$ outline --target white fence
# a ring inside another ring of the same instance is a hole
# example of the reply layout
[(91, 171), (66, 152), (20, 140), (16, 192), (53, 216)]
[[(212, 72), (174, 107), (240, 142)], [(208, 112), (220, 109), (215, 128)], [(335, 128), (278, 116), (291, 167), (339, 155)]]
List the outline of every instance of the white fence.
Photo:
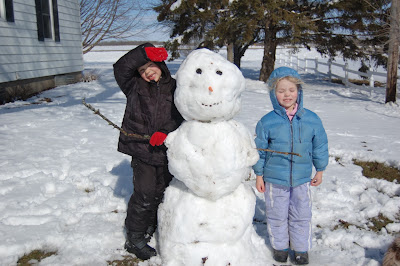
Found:
[[(331, 81), (333, 77), (339, 79), (347, 86), (356, 88), (375, 87), (375, 82), (378, 78), (382, 83), (386, 83), (386, 79), (387, 73), (372, 71), (372, 68), (365, 73), (357, 70), (351, 69), (357, 67), (349, 67), (349, 64), (347, 63), (342, 64), (334, 62), (330, 59), (324, 59), (316, 57), (314, 58), (301, 58), (296, 55), (292, 55), (282, 54), (278, 53), (276, 59), (276, 65), (282, 65), (291, 67), (300, 71), (308, 72), (312, 71), (316, 74), (327, 76)], [(356, 85), (348, 80), (352, 77), (355, 79), (360, 76), (364, 77), (367, 80), (369, 85)]]

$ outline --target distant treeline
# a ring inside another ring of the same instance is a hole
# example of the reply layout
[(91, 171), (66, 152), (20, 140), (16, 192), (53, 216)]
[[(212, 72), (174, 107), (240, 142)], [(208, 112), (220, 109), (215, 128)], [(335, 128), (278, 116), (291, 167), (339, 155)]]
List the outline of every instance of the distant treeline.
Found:
[(157, 46), (162, 45), (165, 43), (161, 41), (105, 41), (100, 43), (99, 42), (98, 46), (113, 46), (130, 45), (139, 45), (146, 42), (149, 42)]
[[(126, 46), (135, 45), (139, 45), (146, 42), (149, 42), (157, 46), (163, 46), (165, 42), (161, 41), (131, 41), (122, 40), (118, 41), (104, 41), (98, 44), (98, 46), (121, 46), (128, 45)], [(251, 46), (254, 46), (263, 47), (263, 43), (256, 43)], [(181, 49), (189, 46), (191, 45), (182, 45)]]

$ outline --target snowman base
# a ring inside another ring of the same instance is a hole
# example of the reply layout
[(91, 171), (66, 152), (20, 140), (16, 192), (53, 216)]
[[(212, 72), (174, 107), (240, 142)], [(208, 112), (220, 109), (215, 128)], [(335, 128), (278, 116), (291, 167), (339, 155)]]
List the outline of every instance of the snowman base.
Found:
[(261, 259), (268, 251), (259, 246), (265, 246), (264, 241), (254, 230), (252, 223), (256, 198), (254, 192), (249, 186), (242, 184), (232, 193), (214, 201), (199, 197), (192, 192), (180, 180), (174, 179), (165, 192), (164, 200), (158, 210), (159, 222), (158, 226), (160, 254), (163, 260), (163, 265), (261, 265), (266, 259)]

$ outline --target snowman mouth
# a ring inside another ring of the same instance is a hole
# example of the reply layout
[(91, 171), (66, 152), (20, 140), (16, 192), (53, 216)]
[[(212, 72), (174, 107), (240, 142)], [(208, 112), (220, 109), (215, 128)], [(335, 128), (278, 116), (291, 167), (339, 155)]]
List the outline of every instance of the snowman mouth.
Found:
[(202, 106), (211, 107), (216, 106), (223, 103), (221, 102), (223, 101), (218, 101), (220, 102), (217, 102), (210, 104), (201, 103)]

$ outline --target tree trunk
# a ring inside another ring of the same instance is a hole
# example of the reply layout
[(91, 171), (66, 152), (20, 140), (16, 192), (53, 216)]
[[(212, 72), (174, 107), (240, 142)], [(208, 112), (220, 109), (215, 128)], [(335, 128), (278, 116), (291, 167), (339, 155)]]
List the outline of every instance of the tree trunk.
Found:
[(229, 43), (227, 46), (227, 60), (232, 63), (234, 63), (234, 47), (233, 43)]
[(246, 49), (236, 45), (233, 43), (231, 43), (227, 45), (227, 60), (232, 63), (234, 63), (240, 70), (241, 63), (241, 59), (243, 56)]
[(390, 21), (389, 46), (388, 58), (387, 73), (386, 98), (385, 102), (396, 102), (397, 78), (397, 73), (399, 58), (399, 46), (400, 44), (399, 39), (400, 31), (399, 27), (400, 19), (400, 0), (392, 0), (391, 12)]
[(266, 21), (265, 30), (264, 49), (264, 53), (260, 73), (259, 80), (266, 82), (268, 78), (274, 69), (276, 56), (277, 41), (276, 40), (276, 31), (270, 28), (269, 25), (270, 25), (269, 20)]
[(244, 54), (244, 52), (242, 52), (242, 50), (240, 46), (234, 45), (233, 63), (240, 69), (241, 67), (241, 59)]

